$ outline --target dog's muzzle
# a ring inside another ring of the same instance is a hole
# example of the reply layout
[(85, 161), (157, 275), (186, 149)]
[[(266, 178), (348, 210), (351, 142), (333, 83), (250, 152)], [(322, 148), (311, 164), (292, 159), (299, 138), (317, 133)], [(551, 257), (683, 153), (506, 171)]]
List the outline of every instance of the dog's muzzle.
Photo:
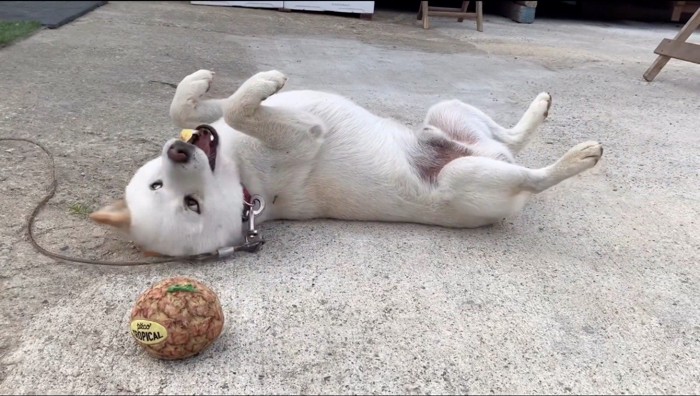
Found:
[(190, 159), (194, 153), (195, 147), (187, 143), (180, 141), (176, 141), (167, 149), (167, 155), (169, 159), (176, 163), (187, 163)]

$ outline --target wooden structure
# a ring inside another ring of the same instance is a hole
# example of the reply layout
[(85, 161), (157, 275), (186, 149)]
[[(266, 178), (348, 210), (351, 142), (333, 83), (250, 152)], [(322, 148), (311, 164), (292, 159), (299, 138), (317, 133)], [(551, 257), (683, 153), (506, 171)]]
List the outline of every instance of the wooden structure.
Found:
[(671, 21), (678, 22), (680, 21), (682, 14), (687, 13), (692, 13), (697, 10), (700, 6), (700, 1), (672, 1), (673, 5), (672, 12)]
[(688, 43), (686, 41), (700, 25), (700, 7), (681, 29), (677, 35), (672, 39), (663, 39), (653, 52), (659, 55), (643, 75), (644, 79), (650, 82), (654, 79), (671, 58), (682, 60), (689, 62), (700, 64), (700, 44)]
[(483, 32), (483, 1), (475, 1), (475, 12), (467, 12), (470, 1), (462, 1), (462, 8), (438, 7), (430, 7), (428, 1), (421, 1), (420, 7), (417, 18), (418, 20), (422, 19), (424, 29), (429, 29), (429, 17), (448, 17), (457, 18), (457, 22), (461, 22), (466, 18), (476, 17), (477, 29), (479, 32)]

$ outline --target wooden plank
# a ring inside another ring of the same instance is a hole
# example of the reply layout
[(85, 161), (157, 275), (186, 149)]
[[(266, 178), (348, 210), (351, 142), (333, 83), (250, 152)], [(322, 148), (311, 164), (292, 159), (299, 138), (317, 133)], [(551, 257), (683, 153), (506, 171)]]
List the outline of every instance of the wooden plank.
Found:
[(532, 7), (528, 7), (521, 4), (517, 4), (509, 0), (501, 1), (499, 7), (501, 15), (505, 16), (513, 20), (520, 23), (533, 23), (535, 18), (535, 12), (536, 8)]
[(483, 1), (477, 1), (476, 4), (477, 24), (477, 31), (482, 32), (483, 32)]
[(463, 11), (459, 8), (451, 7), (443, 7), (433, 6), (429, 6), (430, 11), (450, 11), (461, 12)]
[(663, 55), (668, 57), (682, 60), (694, 63), (700, 63), (700, 45), (692, 43), (684, 42), (676, 43), (670, 39), (663, 39), (654, 52), (659, 55)]
[(468, 18), (477, 16), (476, 15), (476, 13), (463, 13), (459, 11), (436, 11), (430, 10), (429, 11), (429, 16), (442, 17)]

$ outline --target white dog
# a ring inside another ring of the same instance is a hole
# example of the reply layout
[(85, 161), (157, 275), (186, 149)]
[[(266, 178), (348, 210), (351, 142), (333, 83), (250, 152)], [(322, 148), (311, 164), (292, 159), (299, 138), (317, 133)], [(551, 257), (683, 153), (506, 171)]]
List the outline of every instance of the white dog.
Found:
[(204, 253), (242, 243), (244, 236), (242, 213), (245, 190), (264, 198), (267, 206), (256, 222), (278, 219), (296, 220), (318, 218), (366, 221), (411, 222), (450, 227), (477, 227), (497, 222), (520, 211), (530, 197), (594, 166), (602, 156), (602, 146), (596, 142), (585, 142), (575, 146), (556, 162), (542, 169), (531, 169), (514, 164), (514, 155), (523, 148), (547, 116), (551, 103), (550, 94), (540, 92), (514, 128), (503, 128), (478, 109), (457, 100), (440, 102), (429, 109), (423, 126), (415, 130), (374, 114), (341, 96), (317, 91), (292, 91), (277, 94), (288, 79), (278, 71), (261, 72), (249, 79), (230, 97), (223, 99), (202, 99), (212, 82), (213, 72), (200, 70), (184, 78), (178, 86), (169, 113), (178, 127), (198, 130), (188, 142), (172, 138), (163, 146), (162, 154), (139, 168), (126, 188), (124, 199), (90, 214), (93, 220), (123, 229), (135, 243), (148, 252), (172, 256)]

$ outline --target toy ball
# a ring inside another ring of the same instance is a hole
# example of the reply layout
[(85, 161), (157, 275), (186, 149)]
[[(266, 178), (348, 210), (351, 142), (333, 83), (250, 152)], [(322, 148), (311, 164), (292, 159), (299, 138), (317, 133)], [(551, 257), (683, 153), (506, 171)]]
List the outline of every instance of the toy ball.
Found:
[(138, 299), (131, 312), (130, 327), (131, 333), (138, 343), (153, 357), (168, 360), (183, 359), (196, 355), (214, 343), (221, 333), (224, 325), (224, 315), (217, 295), (208, 287), (199, 281), (184, 277), (174, 277), (159, 282), (143, 293)]

